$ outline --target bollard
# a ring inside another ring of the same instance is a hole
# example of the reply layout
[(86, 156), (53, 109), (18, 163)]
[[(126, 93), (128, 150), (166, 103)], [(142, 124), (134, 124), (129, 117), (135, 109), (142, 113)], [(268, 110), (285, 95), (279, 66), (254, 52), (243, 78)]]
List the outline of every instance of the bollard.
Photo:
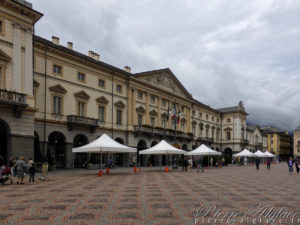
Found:
[(169, 171), (168, 167), (165, 167), (165, 172), (168, 172)]
[(134, 169), (134, 173), (138, 172), (137, 171), (137, 167), (135, 165)]
[(137, 171), (140, 172), (140, 168), (137, 168)]
[(101, 177), (102, 175), (102, 173), (101, 168), (98, 173), (98, 176)]
[(106, 168), (106, 174), (109, 174), (110, 172), (110, 168)]

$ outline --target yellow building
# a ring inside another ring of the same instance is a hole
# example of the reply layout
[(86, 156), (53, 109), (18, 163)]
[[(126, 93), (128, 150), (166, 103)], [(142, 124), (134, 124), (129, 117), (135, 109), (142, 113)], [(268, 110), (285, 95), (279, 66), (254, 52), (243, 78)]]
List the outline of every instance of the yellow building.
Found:
[(281, 159), (285, 159), (293, 155), (293, 136), (289, 135), (287, 131), (280, 131), (279, 129), (272, 127), (268, 127), (270, 128), (264, 128), (263, 131), (267, 135), (268, 139), (268, 151), (276, 155)]
[(298, 126), (294, 131), (294, 155), (295, 159), (296, 157), (300, 157), (300, 126)]

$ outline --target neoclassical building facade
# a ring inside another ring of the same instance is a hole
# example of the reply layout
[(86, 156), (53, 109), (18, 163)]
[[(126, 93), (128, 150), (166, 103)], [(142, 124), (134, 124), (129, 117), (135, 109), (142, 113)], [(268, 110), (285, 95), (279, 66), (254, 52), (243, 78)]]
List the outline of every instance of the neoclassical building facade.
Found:
[[(215, 109), (193, 98), (169, 68), (138, 73), (131, 73), (131, 68), (127, 66), (121, 69), (101, 61), (99, 54), (90, 51), (85, 55), (74, 50), (73, 43), (69, 42), (64, 47), (59, 41), (59, 37), (52, 37), (51, 41), (32, 34), (33, 25), (42, 15), (29, 7), (12, 0), (1, 2), (1, 8), (6, 7), (19, 6), (20, 12), (16, 7), (11, 10), (28, 20), (32, 21), (28, 25), (30, 31), (15, 31), (14, 17), (6, 17), (0, 14), (0, 19), (5, 25), (5, 34), (0, 36), (0, 65), (4, 65), (1, 73), (5, 82), (1, 84), (1, 91), (5, 93), (17, 92), (26, 98), (22, 110), (17, 110), (20, 102), (14, 102), (12, 107), (6, 97), (2, 97), (4, 110), (0, 111), (1, 132), (11, 139), (1, 138), (1, 153), (6, 159), (11, 156), (34, 156), (36, 160), (46, 158), (57, 167), (68, 168), (72, 167), (72, 148), (85, 145), (105, 133), (117, 141), (141, 150), (152, 146), (164, 139), (175, 146), (187, 150), (191, 150), (203, 143), (216, 150), (229, 155), (240, 151), (249, 144), (246, 121), (247, 113), (242, 102), (233, 107)], [(167, 161), (165, 157), (137, 155), (138, 163), (143, 166), (150, 165), (161, 165)], [(132, 155), (126, 154), (117, 154), (112, 156), (116, 165), (125, 166), (129, 164), (132, 159)], [(92, 156), (82, 154), (76, 154), (76, 166), (80, 166)], [(28, 144), (24, 145), (14, 140), (14, 134), (21, 139), (28, 138)], [(15, 41), (20, 42), (18, 51), (14, 49)], [(21, 13), (22, 7), (29, 11), (26, 16)], [(21, 112), (21, 116), (12, 118), (15, 112)], [(15, 62), (21, 68), (14, 69)]]

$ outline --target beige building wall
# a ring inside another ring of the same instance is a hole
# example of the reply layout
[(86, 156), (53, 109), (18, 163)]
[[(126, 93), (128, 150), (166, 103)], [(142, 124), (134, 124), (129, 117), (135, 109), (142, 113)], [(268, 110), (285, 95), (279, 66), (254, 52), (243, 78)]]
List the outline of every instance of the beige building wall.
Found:
[(299, 128), (295, 130), (294, 133), (294, 157), (300, 157), (300, 129), (299, 129), (300, 127), (297, 127)]

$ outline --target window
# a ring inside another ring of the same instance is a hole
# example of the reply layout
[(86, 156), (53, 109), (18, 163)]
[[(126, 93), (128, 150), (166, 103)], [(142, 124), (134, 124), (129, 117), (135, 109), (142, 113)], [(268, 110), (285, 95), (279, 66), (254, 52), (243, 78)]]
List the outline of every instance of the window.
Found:
[(195, 136), (196, 129), (194, 125), (192, 128), (192, 132)]
[(100, 87), (104, 88), (105, 86), (105, 81), (101, 79), (99, 79), (98, 83), (99, 87)]
[(5, 27), (4, 19), (1, 19), (0, 17), (0, 34), (3, 35), (4, 35)]
[(162, 127), (165, 128), (166, 128), (166, 120), (163, 119), (162, 122)]
[(231, 119), (229, 117), (227, 120), (227, 123), (230, 123), (231, 121)]
[(121, 85), (117, 85), (116, 87), (116, 91), (119, 93), (123, 92), (122, 91), (122, 86)]
[(0, 65), (0, 88), (4, 88), (4, 77), (3, 73), (4, 73), (2, 65)]
[(99, 120), (100, 122), (104, 122), (105, 120), (105, 107), (103, 106), (99, 106)]
[(183, 105), (181, 108), (181, 113), (185, 113), (184, 112), (185, 109)]
[(78, 81), (85, 81), (85, 74), (80, 72), (78, 72), (78, 78), (77, 76)]
[(139, 91), (138, 90), (138, 95), (137, 96), (139, 100), (143, 100), (143, 93)]
[(219, 123), (219, 119), (217, 117), (217, 123)]
[(153, 105), (155, 102), (155, 96), (151, 96), (151, 100), (150, 100)]
[(61, 75), (62, 73), (62, 66), (56, 65), (54, 63), (53, 67), (53, 71), (56, 75), (57, 74)]
[(175, 130), (176, 128), (176, 120), (173, 119), (172, 122), (172, 129)]
[(208, 120), (208, 115), (206, 115), (206, 120)]
[(140, 114), (138, 114), (138, 125), (142, 125), (143, 120), (143, 116)]
[(166, 100), (164, 98), (162, 101), (162, 106), (165, 107), (166, 107)]
[(203, 126), (199, 126), (199, 133), (201, 137), (203, 133)]
[(214, 117), (212, 117), (212, 121), (214, 121)]
[(298, 150), (298, 153), (300, 153), (300, 147)]
[(273, 144), (273, 140), (271, 140), (271, 144)]
[(218, 129), (217, 132), (216, 140), (219, 140), (219, 133), (220, 133)]
[(154, 127), (155, 125), (155, 117), (151, 117), (151, 126)]
[(181, 131), (184, 132), (185, 132), (185, 124), (183, 123), (181, 123)]
[(61, 115), (61, 97), (57, 96), (53, 96), (53, 114), (60, 115)]
[(83, 102), (78, 101), (77, 105), (78, 103), (77, 115), (83, 117), (85, 116), (85, 103)]
[(121, 110), (117, 110), (117, 124), (120, 125), (122, 124), (122, 111)]
[(195, 111), (193, 109), (192, 114), (194, 117), (195, 115)]
[(199, 113), (199, 117), (202, 118), (202, 113)]
[(230, 140), (231, 138), (231, 132), (229, 130), (227, 133), (226, 131), (226, 136), (227, 140)]

